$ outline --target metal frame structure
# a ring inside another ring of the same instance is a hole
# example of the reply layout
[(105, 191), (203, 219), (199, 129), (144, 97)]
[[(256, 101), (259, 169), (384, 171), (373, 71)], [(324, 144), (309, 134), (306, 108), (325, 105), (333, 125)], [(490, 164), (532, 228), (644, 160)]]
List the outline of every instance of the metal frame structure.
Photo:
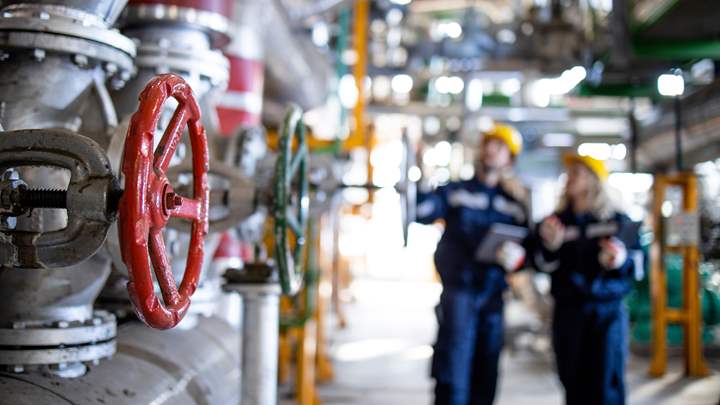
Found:
[[(668, 246), (664, 239), (666, 228), (663, 221), (662, 211), (666, 190), (673, 185), (682, 189), (682, 208), (685, 215), (696, 215), (698, 210), (697, 177), (691, 173), (679, 173), (674, 175), (656, 175), (653, 192), (653, 213), (655, 238), (651, 250), (651, 267), (652, 321), (652, 357), (649, 372), (651, 376), (658, 377), (665, 374), (667, 366), (667, 324), (678, 323), (684, 326), (684, 338), (683, 345), (686, 371), (689, 376), (700, 377), (708, 375), (709, 371), (703, 357), (701, 330), (702, 317), (700, 303), (699, 278), (699, 251), (697, 243), (684, 243), (679, 246)], [(667, 283), (664, 267), (664, 255), (669, 252), (681, 254), (684, 260), (683, 273), (683, 306), (679, 309), (667, 308)]]

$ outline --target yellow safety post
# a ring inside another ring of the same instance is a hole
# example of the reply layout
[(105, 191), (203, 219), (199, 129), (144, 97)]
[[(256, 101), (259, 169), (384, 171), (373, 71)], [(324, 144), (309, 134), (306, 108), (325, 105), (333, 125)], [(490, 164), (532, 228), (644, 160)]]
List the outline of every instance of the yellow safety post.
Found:
[[(328, 355), (328, 348), (326, 334), (326, 318), (325, 313), (327, 306), (327, 297), (323, 297), (323, 295), (319, 294), (315, 317), (316, 317), (317, 327), (317, 342), (316, 367), (317, 381), (320, 383), (326, 383), (332, 381), (334, 378), (334, 372), (333, 367)], [(322, 286), (322, 281), (318, 284)]]
[[(681, 188), (683, 197), (682, 206), (683, 214), (689, 223), (698, 214), (697, 177), (692, 173), (680, 173), (673, 175), (657, 175), (654, 184), (653, 214), (655, 239), (651, 248), (651, 279), (652, 313), (652, 358), (649, 372), (651, 376), (658, 377), (665, 374), (667, 366), (667, 324), (672, 323), (682, 324), (684, 328), (684, 337), (683, 346), (686, 373), (690, 376), (699, 377), (709, 375), (703, 356), (701, 329), (702, 324), (699, 287), (699, 251), (697, 243), (697, 236), (688, 238), (686, 234), (681, 241), (669, 245), (666, 240), (666, 233), (669, 229), (662, 216), (662, 209), (667, 188), (673, 186)], [(667, 281), (664, 266), (664, 257), (666, 253), (676, 253), (683, 256), (683, 307), (678, 309), (667, 308)], [(690, 225), (688, 233), (695, 233)]]
[[(316, 388), (317, 375), (316, 368), (317, 348), (318, 342), (317, 337), (318, 333), (317, 312), (319, 297), (319, 275), (315, 281), (306, 283), (304, 289), (311, 289), (304, 295), (302, 304), (307, 310), (311, 305), (310, 300), (315, 303), (315, 307), (298, 329), (298, 337), (296, 357), (296, 371), (297, 401), (298, 405), (316, 405), (320, 404)], [(310, 226), (309, 241), (312, 245), (312, 254), (306, 255), (306, 265), (308, 269), (314, 268), (320, 273), (318, 256), (320, 252), (320, 233), (322, 222), (318, 217), (316, 224)]]
[(309, 318), (299, 329), (296, 356), (296, 371), (297, 405), (316, 405), (320, 403), (316, 390), (316, 364), (317, 342), (316, 338), (317, 332), (317, 324), (314, 318)]
[(335, 213), (329, 212), (322, 216), (319, 222), (317, 236), (316, 234), (317, 258), (319, 273), (317, 288), (317, 297), (315, 310), (317, 347), (316, 358), (316, 375), (318, 383), (326, 383), (332, 381), (334, 377), (333, 367), (329, 357), (326, 333), (327, 312), (330, 288), (331, 281), (329, 271), (332, 259), (328, 257), (326, 250), (322, 249), (322, 233), (324, 225), (333, 223), (332, 216)]
[(279, 336), (278, 369), (278, 384), (282, 385), (287, 383), (290, 373), (290, 368), (292, 355), (290, 330), (286, 329), (287, 330), (280, 330)]

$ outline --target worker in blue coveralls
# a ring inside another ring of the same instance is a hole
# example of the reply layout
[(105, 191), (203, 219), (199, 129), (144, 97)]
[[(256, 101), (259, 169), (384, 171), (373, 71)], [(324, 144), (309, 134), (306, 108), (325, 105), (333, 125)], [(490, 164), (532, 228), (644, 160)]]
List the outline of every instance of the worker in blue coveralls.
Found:
[(506, 288), (506, 271), (514, 271), (522, 265), (526, 251), (519, 242), (504, 241), (497, 251), (494, 261), (478, 261), (476, 251), (493, 224), (501, 223), (528, 228), (527, 191), (512, 173), (513, 164), (522, 147), (522, 137), (513, 127), (498, 124), (483, 134), (476, 163), (476, 176), (470, 180), (450, 183), (427, 193), (419, 192), (417, 211), (418, 222), (427, 224), (439, 219), (445, 220), (445, 229), (434, 256), (443, 287), (438, 310), (439, 329), (432, 364), (432, 375), (435, 380), (435, 404), (464, 405), (491, 404), (494, 400), (498, 375), (498, 363), (503, 341), (503, 292)]
[(539, 227), (539, 247), (533, 255), (537, 269), (551, 273), (551, 293), (555, 301), (553, 320), (553, 345), (559, 378), (564, 388), (567, 405), (621, 405), (625, 403), (624, 373), (627, 348), (627, 316), (622, 300), (629, 291), (635, 264), (629, 251), (640, 248), (637, 234), (623, 235), (630, 224), (630, 219), (615, 208), (608, 197), (605, 183), (608, 175), (604, 162), (587, 156), (569, 155), (563, 160), (567, 170), (567, 184), (555, 214), (545, 219)]

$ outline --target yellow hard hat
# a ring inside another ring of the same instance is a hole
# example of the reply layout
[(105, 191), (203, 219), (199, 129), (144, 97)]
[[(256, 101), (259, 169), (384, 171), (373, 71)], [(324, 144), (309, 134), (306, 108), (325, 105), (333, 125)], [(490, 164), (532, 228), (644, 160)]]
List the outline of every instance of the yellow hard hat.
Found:
[(489, 139), (497, 139), (505, 143), (508, 147), (513, 157), (519, 154), (522, 150), (523, 142), (521, 134), (512, 126), (503, 124), (496, 124), (490, 130), (483, 132), (483, 136), (482, 141), (484, 142)]
[(598, 177), (602, 181), (607, 180), (609, 173), (604, 161), (588, 156), (584, 156), (576, 154), (570, 153), (563, 156), (563, 164), (567, 167), (575, 163), (579, 163), (586, 167)]

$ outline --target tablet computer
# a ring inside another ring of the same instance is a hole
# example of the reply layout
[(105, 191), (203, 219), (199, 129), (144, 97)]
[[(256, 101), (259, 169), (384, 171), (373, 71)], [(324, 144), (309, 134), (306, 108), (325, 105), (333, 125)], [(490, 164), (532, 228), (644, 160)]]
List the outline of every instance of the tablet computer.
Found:
[(474, 260), (485, 263), (492, 263), (496, 261), (496, 252), (504, 242), (509, 241), (520, 243), (528, 236), (528, 228), (513, 225), (496, 223), (491, 226), (486, 235), (481, 242), (475, 252)]

